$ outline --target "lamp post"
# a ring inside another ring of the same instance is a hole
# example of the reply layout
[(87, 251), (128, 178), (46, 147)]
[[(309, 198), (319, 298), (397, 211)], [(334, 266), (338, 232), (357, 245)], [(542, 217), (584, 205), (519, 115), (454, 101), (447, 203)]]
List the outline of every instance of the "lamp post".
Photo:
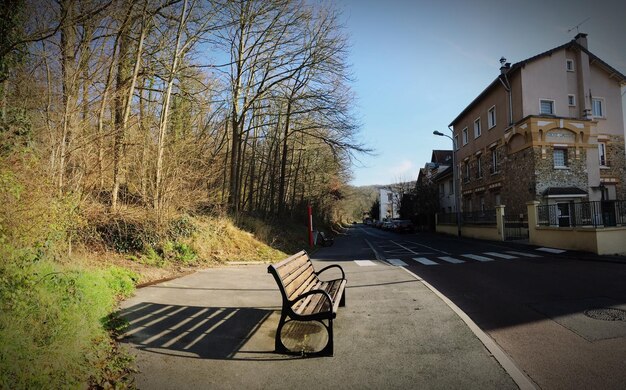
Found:
[(453, 147), (452, 154), (453, 183), (454, 199), (456, 215), (457, 233), (458, 237), (461, 237), (461, 225), (459, 204), (458, 200), (459, 198), (457, 180), (456, 157), (455, 158), (456, 152), (456, 147), (455, 142), (453, 138), (445, 134), (438, 131), (433, 131), (433, 135), (441, 136), (449, 138), (452, 142)]

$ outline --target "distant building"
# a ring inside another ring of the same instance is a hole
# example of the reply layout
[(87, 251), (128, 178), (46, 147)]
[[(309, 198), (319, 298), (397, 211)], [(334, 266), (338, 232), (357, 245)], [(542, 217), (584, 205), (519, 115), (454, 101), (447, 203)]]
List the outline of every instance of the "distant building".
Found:
[(400, 198), (399, 193), (388, 189), (380, 189), (379, 192), (380, 214), (380, 219), (382, 220), (386, 218), (389, 219), (399, 218), (399, 214)]
[(454, 187), (452, 171), (452, 150), (433, 150), (431, 157), (431, 161), (424, 166), (420, 171), (418, 178), (418, 183), (422, 185), (434, 185), (437, 191), (439, 211), (445, 213), (451, 213), (456, 211), (454, 195)]
[(626, 199), (626, 169), (621, 87), (626, 86), (626, 77), (588, 50), (587, 35), (580, 33), (570, 42), (512, 65), (502, 59), (501, 74), (452, 121), (457, 157), (462, 211), (475, 211), (505, 204), (507, 214), (525, 213), (527, 201), (537, 200), (547, 204), (559, 204), (560, 212), (567, 213), (568, 205), (575, 201), (590, 200)]

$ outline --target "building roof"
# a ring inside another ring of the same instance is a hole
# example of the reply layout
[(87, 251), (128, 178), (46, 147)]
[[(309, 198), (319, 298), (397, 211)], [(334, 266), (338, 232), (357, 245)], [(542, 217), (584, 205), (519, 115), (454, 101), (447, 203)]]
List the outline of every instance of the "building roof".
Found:
[(548, 187), (543, 193), (543, 197), (567, 196), (574, 197), (587, 196), (588, 194), (587, 192), (577, 187)]
[[(589, 57), (591, 62), (598, 65), (619, 81), (620, 85), (626, 85), (626, 76), (609, 65), (580, 44), (574, 39), (564, 44), (516, 63), (510, 66), (506, 73), (508, 75), (520, 70), (522, 68), (527, 64), (539, 59), (553, 54), (554, 53), (563, 49), (570, 49), (574, 48), (585, 52)], [(503, 75), (500, 74), (451, 122), (449, 126), (451, 126), (459, 120), (481, 100), (489, 92), (496, 86), (502, 83), (501, 79)], [(583, 34), (586, 38), (586, 34)]]
[(451, 164), (452, 160), (452, 150), (433, 150), (432, 152), (431, 161), (432, 163), (436, 163), (442, 165), (446, 165)]
[(447, 166), (446, 168), (441, 171), (437, 172), (437, 174), (431, 179), (433, 182), (437, 182), (452, 175), (453, 171), (452, 170), (452, 166)]

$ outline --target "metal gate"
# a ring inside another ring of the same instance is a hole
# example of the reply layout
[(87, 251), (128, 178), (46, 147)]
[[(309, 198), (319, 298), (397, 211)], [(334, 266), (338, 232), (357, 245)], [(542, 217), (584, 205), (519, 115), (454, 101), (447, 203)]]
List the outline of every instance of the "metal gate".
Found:
[(529, 238), (528, 225), (528, 219), (526, 214), (520, 214), (516, 216), (504, 216), (504, 236), (505, 240), (524, 240)]

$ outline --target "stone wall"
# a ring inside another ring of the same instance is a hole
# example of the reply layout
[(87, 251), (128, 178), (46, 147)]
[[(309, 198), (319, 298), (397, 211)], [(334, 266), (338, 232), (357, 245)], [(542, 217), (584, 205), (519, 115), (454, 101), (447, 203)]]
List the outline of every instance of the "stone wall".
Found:
[(502, 165), (503, 171), (502, 203), (506, 205), (505, 214), (510, 216), (512, 215), (525, 214), (527, 210), (526, 202), (536, 199), (535, 176), (536, 155), (539, 155), (540, 161), (541, 147), (525, 148), (518, 152), (505, 157)]
[(586, 150), (583, 148), (579, 149), (581, 153), (577, 156), (575, 147), (569, 147), (567, 150), (568, 154), (567, 161), (567, 168), (562, 169), (554, 168), (553, 150), (554, 148), (550, 146), (545, 146), (545, 156), (542, 156), (540, 148), (533, 148), (538, 152), (534, 153), (535, 159), (535, 169), (536, 183), (535, 192), (538, 200), (542, 196), (544, 191), (550, 187), (576, 187), (588, 192), (588, 182), (586, 160)]
[(600, 170), (601, 178), (614, 178), (618, 180), (616, 184), (616, 191), (617, 199), (622, 200), (626, 200), (626, 154), (624, 141), (624, 137), (613, 135), (611, 135), (607, 143), (607, 152), (608, 168), (603, 168)]

